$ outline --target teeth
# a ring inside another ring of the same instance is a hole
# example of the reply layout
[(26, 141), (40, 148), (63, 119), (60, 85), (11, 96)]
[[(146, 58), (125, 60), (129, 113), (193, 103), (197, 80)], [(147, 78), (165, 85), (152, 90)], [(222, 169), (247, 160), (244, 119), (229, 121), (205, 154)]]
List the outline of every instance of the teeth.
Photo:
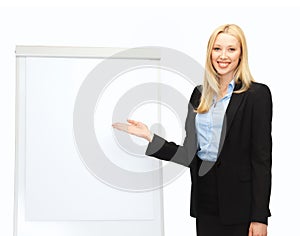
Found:
[(222, 67), (227, 67), (229, 63), (219, 63), (219, 66)]

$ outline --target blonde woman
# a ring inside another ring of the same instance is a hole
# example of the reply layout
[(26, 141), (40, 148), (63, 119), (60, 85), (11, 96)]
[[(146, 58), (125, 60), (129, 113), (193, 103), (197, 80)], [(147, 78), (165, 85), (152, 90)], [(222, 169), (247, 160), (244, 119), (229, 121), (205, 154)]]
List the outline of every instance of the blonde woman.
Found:
[(269, 206), (271, 186), (272, 139), (271, 134), (272, 112), (272, 101), (270, 89), (265, 85), (254, 81), (248, 66), (248, 55), (246, 41), (243, 31), (238, 25), (228, 24), (219, 27), (213, 32), (208, 42), (204, 79), (203, 84), (196, 87), (191, 96), (185, 127), (186, 135), (183, 145), (178, 145), (150, 132), (147, 126), (141, 122), (130, 120), (126, 123), (114, 123), (112, 127), (143, 138), (150, 141), (145, 154), (163, 160), (172, 161), (189, 167), (192, 181), (190, 215), (196, 218), (197, 235), (204, 236), (266, 236), (268, 220), (270, 213)]

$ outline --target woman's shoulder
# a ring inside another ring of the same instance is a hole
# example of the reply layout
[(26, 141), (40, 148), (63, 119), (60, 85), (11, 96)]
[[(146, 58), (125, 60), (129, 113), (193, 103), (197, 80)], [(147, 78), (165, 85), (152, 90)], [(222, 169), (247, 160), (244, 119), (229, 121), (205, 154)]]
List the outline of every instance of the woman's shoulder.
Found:
[(251, 97), (259, 99), (259, 98), (266, 97), (271, 97), (271, 91), (268, 85), (267, 85), (263, 83), (256, 82), (252, 82), (250, 87), (247, 92)]
[(255, 90), (264, 89), (269, 89), (268, 85), (263, 83), (256, 82), (252, 82), (250, 88)]
[(202, 94), (202, 90), (203, 86), (201, 84), (196, 86), (195, 86), (191, 95), (191, 97), (195, 97), (199, 98), (201, 95)]
[(249, 89), (249, 92), (254, 93), (270, 93), (270, 89), (269, 86), (263, 83), (256, 82), (252, 82)]
[(193, 107), (196, 108), (199, 106), (201, 94), (202, 94), (202, 85), (199, 85), (195, 86), (192, 93), (190, 97), (190, 105), (191, 103)]

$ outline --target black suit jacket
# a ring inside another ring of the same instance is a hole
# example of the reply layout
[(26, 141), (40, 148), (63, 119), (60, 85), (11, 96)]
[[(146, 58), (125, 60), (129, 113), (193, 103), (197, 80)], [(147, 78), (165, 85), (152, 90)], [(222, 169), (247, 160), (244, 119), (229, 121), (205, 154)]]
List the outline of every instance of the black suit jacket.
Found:
[[(253, 82), (249, 90), (242, 93), (233, 93), (226, 111), (222, 131), (218, 158), (214, 165), (215, 165), (218, 187), (219, 210), (221, 221), (226, 224), (242, 223), (252, 221), (267, 223), (267, 220), (270, 215), (269, 205), (271, 189), (272, 140), (271, 133), (272, 111), (272, 102), (271, 93), (269, 89), (266, 85)], [(162, 160), (171, 161), (189, 167), (192, 181), (191, 190), (191, 203), (190, 212), (191, 216), (196, 217), (200, 215), (198, 204), (201, 200), (199, 196), (202, 174), (198, 171), (207, 164), (198, 157), (196, 153), (198, 148), (195, 124), (195, 110), (199, 104), (201, 96), (201, 86), (197, 86), (194, 90), (191, 96), (185, 125), (186, 135), (183, 145), (178, 145), (173, 142), (169, 142), (157, 135), (154, 135), (153, 140), (149, 144), (146, 151), (146, 155), (152, 156)], [(238, 82), (233, 90), (236, 90), (242, 85)]]

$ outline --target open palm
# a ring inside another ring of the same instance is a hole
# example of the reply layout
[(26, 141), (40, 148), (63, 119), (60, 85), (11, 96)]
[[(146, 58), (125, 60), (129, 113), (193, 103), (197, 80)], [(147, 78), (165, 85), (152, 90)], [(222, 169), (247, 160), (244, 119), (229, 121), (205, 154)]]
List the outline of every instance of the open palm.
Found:
[(115, 128), (121, 131), (123, 131), (136, 136), (147, 139), (149, 141), (151, 141), (151, 135), (150, 131), (147, 126), (144, 123), (137, 121), (129, 119), (126, 121), (129, 123), (118, 123), (120, 122), (114, 123), (112, 124), (113, 128)]

